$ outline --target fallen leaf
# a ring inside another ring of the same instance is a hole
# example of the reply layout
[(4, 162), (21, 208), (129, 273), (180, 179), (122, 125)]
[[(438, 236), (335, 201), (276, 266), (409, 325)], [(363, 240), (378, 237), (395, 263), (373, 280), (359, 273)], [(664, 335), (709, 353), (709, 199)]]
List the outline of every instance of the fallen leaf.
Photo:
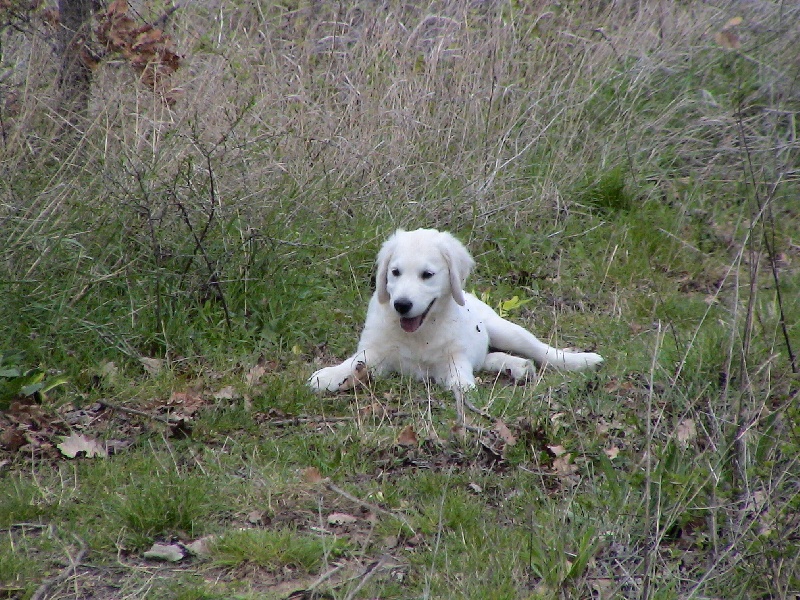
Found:
[(377, 402), (374, 402), (370, 404), (359, 409), (359, 414), (364, 417), (370, 416), (374, 416), (379, 418), (383, 417), (387, 415), (387, 411), (385, 407), (381, 404)]
[(252, 387), (261, 383), (262, 378), (266, 374), (267, 370), (265, 366), (258, 364), (251, 368), (248, 372), (245, 377), (245, 381), (248, 387)]
[(150, 550), (144, 552), (144, 557), (150, 559), (172, 562), (177, 562), (183, 559), (185, 555), (183, 547), (173, 544), (168, 544), (154, 543)]
[(351, 515), (344, 513), (339, 512), (335, 512), (328, 516), (327, 521), (329, 525), (346, 525), (355, 523), (359, 520), (357, 518)]
[(397, 440), (397, 444), (401, 446), (408, 447), (413, 447), (417, 446), (419, 442), (418, 437), (412, 425), (408, 425), (402, 430), (398, 436)]
[(547, 448), (555, 457), (560, 457), (566, 453), (566, 449), (561, 445), (548, 445)]
[(614, 589), (614, 580), (609, 578), (601, 578), (603, 577), (594, 579), (592, 583), (592, 587), (598, 594), (600, 599), (610, 598)]
[(739, 49), (741, 46), (741, 42), (737, 33), (731, 30), (722, 30), (715, 35), (715, 41), (724, 48), (729, 49)]
[(210, 535), (209, 536), (205, 536), (185, 545), (186, 550), (193, 555), (202, 557), (210, 555), (210, 547), (216, 536)]
[(740, 38), (735, 30), (743, 21), (743, 17), (734, 17), (729, 20), (718, 33), (715, 34), (715, 41), (724, 48), (729, 49), (739, 49), (741, 46)]
[(217, 400), (232, 400), (240, 398), (242, 396), (238, 393), (234, 387), (229, 385), (229, 386), (224, 387), (213, 394), (213, 398)]
[(112, 361), (105, 361), (101, 362), (99, 370), (99, 376), (104, 380), (114, 380), (118, 377), (119, 370), (116, 364)]
[(26, 439), (22, 432), (17, 429), (8, 429), (0, 433), (0, 447), (14, 452), (16, 451), (27, 443)]
[(63, 439), (61, 443), (56, 445), (63, 455), (69, 458), (74, 458), (84, 452), (87, 458), (98, 457), (106, 457), (107, 453), (106, 448), (97, 442), (97, 441), (82, 434), (73, 433), (73, 434)]
[(307, 483), (316, 484), (322, 482), (324, 478), (321, 475), (320, 471), (315, 467), (308, 467), (301, 470), (301, 476), (303, 480)]
[(516, 437), (512, 433), (505, 423), (501, 420), (497, 419), (495, 423), (494, 429), (508, 446), (512, 446), (516, 444)]
[(682, 447), (686, 447), (692, 441), (697, 437), (696, 425), (693, 419), (685, 419), (678, 424), (676, 432), (676, 437), (678, 442)]
[(268, 524), (269, 519), (262, 510), (252, 510), (247, 516), (247, 520), (250, 524), (257, 525), (263, 525)]
[(176, 415), (183, 417), (190, 417), (201, 408), (204, 402), (201, 395), (191, 392), (173, 392), (166, 404), (169, 407), (174, 407)]
[(556, 473), (560, 475), (570, 475), (575, 473), (578, 469), (577, 465), (572, 464), (571, 461), (572, 456), (571, 453), (567, 453), (560, 456), (553, 461), (553, 468)]
[(159, 375), (159, 374), (163, 368), (165, 360), (161, 359), (145, 357), (139, 357), (139, 361), (142, 365), (145, 371), (150, 375), (154, 377)]
[(743, 22), (743, 18), (741, 16), (737, 16), (732, 18), (727, 22), (723, 28), (724, 29), (729, 29), (733, 27), (735, 27), (739, 25)]

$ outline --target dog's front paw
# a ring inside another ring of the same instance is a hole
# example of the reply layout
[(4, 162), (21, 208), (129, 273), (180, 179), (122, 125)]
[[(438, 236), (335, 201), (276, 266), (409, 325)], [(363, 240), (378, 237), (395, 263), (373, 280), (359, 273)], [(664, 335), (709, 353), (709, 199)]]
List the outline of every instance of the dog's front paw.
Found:
[(358, 362), (353, 369), (348, 365), (340, 365), (332, 367), (326, 367), (319, 370), (312, 374), (307, 381), (307, 385), (316, 393), (345, 391), (354, 388), (357, 384), (366, 382), (368, 375), (366, 364), (363, 362)]

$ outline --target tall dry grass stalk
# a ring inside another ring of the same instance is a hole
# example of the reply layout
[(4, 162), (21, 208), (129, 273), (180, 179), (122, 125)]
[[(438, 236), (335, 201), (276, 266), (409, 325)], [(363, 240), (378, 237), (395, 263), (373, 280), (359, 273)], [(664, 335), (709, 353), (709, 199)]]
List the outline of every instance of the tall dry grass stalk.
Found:
[[(173, 108), (137, 85), (123, 64), (110, 62), (95, 73), (90, 124), (68, 176), (88, 180), (115, 196), (136, 193), (135, 173), (158, 172), (148, 183), (154, 187), (179, 176), (185, 161), (210, 153), (219, 167), (220, 200), (279, 212), (290, 219), (300, 205), (317, 206), (322, 196), (328, 211), (390, 212), (436, 222), (462, 220), (448, 215), (456, 208), (480, 226), (499, 211), (523, 218), (544, 205), (559, 205), (570, 184), (593, 172), (624, 163), (640, 179), (661, 177), (673, 161), (686, 165), (686, 171), (723, 179), (737, 164), (736, 119), (716, 100), (717, 89), (692, 96), (679, 87), (681, 76), (697, 77), (692, 64), (724, 61), (713, 37), (731, 16), (744, 15), (746, 25), (770, 47), (756, 67), (776, 106), (791, 90), (782, 56), (790, 56), (794, 9), (765, 2), (741, 4), (611, 3), (602, 8), (541, 4), (449, 2), (420, 5), (393, 3), (286, 4), (269, 6), (222, 2), (214, 10), (190, 3), (175, 18), (173, 35), (186, 62), (172, 82), (183, 94)], [(34, 36), (11, 53), (23, 68), (11, 80), (23, 93), (20, 112), (7, 122), (5, 150), (14, 163), (28, 165), (47, 156), (47, 140), (35, 138), (43, 119), (55, 119), (47, 46)], [(31, 220), (62, 203), (86, 202), (85, 187), (53, 189), (66, 178), (57, 174), (36, 199), (26, 198), (29, 211), (11, 238), (27, 237)], [(780, 119), (779, 112), (757, 113), (743, 119), (757, 153), (771, 152)], [(287, 181), (299, 191), (287, 200)], [(668, 84), (668, 97), (651, 104)]]

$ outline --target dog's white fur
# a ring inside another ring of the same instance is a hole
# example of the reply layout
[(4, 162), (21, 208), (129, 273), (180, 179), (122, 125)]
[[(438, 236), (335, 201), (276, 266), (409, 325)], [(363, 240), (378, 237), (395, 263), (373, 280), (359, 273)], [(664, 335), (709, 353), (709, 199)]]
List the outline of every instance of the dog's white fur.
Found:
[(475, 386), (474, 372), (480, 370), (506, 372), (516, 379), (523, 379), (536, 373), (530, 358), (540, 365), (548, 365), (567, 370), (580, 370), (595, 367), (604, 361), (599, 354), (570, 352), (551, 347), (523, 328), (500, 317), (493, 309), (473, 295), (463, 291), (466, 279), (475, 263), (464, 246), (450, 234), (431, 229), (420, 229), (415, 231), (399, 230), (384, 243), (377, 257), (376, 291), (371, 299), (357, 352), (339, 365), (318, 370), (308, 380), (309, 387), (317, 391), (336, 391), (352, 386), (365, 364), (375, 374), (397, 372), (421, 379), (431, 378), (451, 390), (464, 390)]

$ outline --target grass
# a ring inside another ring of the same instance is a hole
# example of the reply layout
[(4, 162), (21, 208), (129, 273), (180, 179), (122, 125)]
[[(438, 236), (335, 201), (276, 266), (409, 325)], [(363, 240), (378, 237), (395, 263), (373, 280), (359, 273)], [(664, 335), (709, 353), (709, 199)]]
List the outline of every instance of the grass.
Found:
[[(0, 30), (0, 230), (0, 349), (5, 373), (33, 373), (44, 382), (70, 382), (4, 406), (0, 426), (0, 594), (12, 598), (284, 598), (295, 592), (334, 598), (793, 598), (799, 593), (797, 353), (800, 346), (798, 168), (798, 9), (785, 4), (647, 3), (590, 7), (572, 3), (311, 3), (290, 1), (270, 3), (223, 2), (214, 13), (191, 2), (171, 15), (165, 26), (183, 60), (168, 82), (177, 101), (166, 105), (118, 58), (95, 69), (88, 117), (74, 138), (59, 137), (57, 70), (40, 14)], [(396, 227), (447, 228), (466, 243), (478, 262), (468, 288), (510, 308), (508, 316), (556, 345), (596, 349), (607, 361), (597, 375), (545, 373), (525, 387), (485, 375), (472, 398), (513, 433), (515, 445), (496, 432), (454, 435), (455, 408), (445, 391), (393, 376), (339, 397), (314, 397), (303, 384), (313, 369), (351, 353), (364, 318), (377, 247)], [(108, 457), (66, 459), (57, 446), (69, 433), (81, 433), (108, 446)], [(207, 551), (167, 565), (143, 557), (154, 541), (185, 547), (207, 541)], [(158, 3), (139, 6), (140, 23), (161, 17)], [(716, 36), (736, 16), (735, 38)], [(418, 442), (398, 443), (410, 425)]]

